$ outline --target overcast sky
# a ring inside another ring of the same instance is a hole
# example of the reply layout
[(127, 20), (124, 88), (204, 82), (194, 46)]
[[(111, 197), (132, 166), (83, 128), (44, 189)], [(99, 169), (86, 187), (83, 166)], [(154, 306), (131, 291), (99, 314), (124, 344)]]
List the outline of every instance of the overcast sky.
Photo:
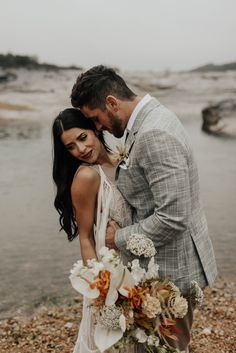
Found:
[(222, 63), (236, 61), (236, 0), (91, 0), (0, 0), (0, 53), (10, 52), (16, 54), (37, 55), (40, 62), (47, 62), (65, 65), (73, 64), (87, 68), (101, 63), (118, 67), (122, 69), (145, 70), (163, 70), (167, 69), (176, 70), (189, 69), (209, 62)]

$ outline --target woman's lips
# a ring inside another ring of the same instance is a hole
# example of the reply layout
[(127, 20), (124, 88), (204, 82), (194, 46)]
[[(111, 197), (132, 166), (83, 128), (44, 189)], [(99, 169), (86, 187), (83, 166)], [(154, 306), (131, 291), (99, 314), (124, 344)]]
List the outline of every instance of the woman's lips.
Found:
[(92, 153), (92, 151), (89, 152), (80, 158), (86, 159), (89, 159), (91, 157)]

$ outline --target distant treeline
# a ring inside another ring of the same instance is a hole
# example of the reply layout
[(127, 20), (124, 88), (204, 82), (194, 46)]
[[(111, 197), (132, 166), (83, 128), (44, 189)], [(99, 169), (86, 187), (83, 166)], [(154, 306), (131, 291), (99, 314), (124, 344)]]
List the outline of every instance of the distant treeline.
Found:
[(212, 63), (204, 65), (204, 66), (199, 67), (192, 70), (190, 71), (195, 72), (201, 72), (218, 71), (223, 71), (232, 70), (236, 70), (236, 62), (232, 62), (234, 63), (229, 63), (220, 65), (216, 65)]
[(34, 56), (18, 55), (14, 55), (9, 53), (7, 54), (0, 54), (0, 67), (4, 69), (11, 68), (18, 68), (35, 69), (56, 70), (63, 69), (67, 70), (68, 69), (80, 70), (81, 68), (82, 67), (70, 66), (67, 67), (54, 65), (53, 64), (41, 63), (38, 62), (38, 58)]

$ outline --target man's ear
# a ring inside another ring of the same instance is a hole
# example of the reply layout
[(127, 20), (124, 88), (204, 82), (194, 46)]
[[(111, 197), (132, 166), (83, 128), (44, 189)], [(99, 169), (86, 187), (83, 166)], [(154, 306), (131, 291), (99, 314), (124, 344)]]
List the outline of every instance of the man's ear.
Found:
[(111, 111), (116, 112), (118, 111), (119, 107), (119, 102), (117, 98), (111, 95), (108, 95), (105, 100), (107, 108), (110, 108)]

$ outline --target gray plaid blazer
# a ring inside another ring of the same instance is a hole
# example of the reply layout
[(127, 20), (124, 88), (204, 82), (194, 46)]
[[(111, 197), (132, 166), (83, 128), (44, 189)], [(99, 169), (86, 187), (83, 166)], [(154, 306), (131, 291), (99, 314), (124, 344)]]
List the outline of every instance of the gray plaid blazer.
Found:
[[(117, 231), (115, 237), (116, 246), (128, 260), (132, 260), (132, 255), (126, 248), (126, 242), (130, 235), (135, 233), (144, 234), (153, 241), (157, 251), (156, 260), (160, 267), (159, 273), (161, 277), (169, 277), (185, 294), (189, 293), (191, 280), (197, 281), (201, 287), (212, 285), (217, 274), (215, 259), (211, 241), (208, 235), (207, 224), (199, 196), (199, 182), (196, 164), (193, 155), (185, 130), (176, 116), (162, 105), (153, 97), (142, 109), (139, 113), (125, 144), (129, 151), (129, 164), (126, 170), (118, 166), (117, 173), (117, 186), (127, 201), (133, 208), (133, 224)], [(148, 260), (140, 258), (141, 265), (146, 268)]]

